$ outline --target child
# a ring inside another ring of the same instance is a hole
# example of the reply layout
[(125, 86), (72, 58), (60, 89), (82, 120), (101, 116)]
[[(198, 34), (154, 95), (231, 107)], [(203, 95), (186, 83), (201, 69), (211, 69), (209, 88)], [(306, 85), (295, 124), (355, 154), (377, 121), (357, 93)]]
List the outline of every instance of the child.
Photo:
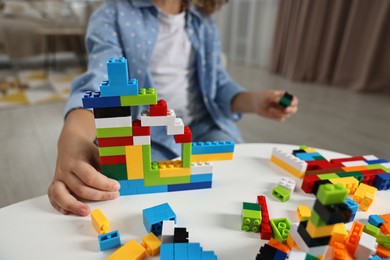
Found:
[[(238, 142), (242, 140), (233, 120), (240, 119), (240, 113), (255, 113), (264, 117), (282, 121), (296, 112), (298, 102), (295, 97), (290, 107), (284, 108), (277, 103), (285, 92), (270, 90), (259, 93), (248, 92), (230, 79), (220, 62), (220, 43), (216, 27), (209, 16), (228, 0), (198, 0), (191, 2), (187, 0), (108, 0), (91, 16), (86, 40), (89, 58), (88, 71), (73, 82), (71, 96), (66, 109), (66, 119), (58, 143), (58, 155), (55, 176), (48, 190), (48, 196), (53, 207), (64, 214), (71, 213), (86, 216), (90, 211), (89, 207), (78, 199), (95, 200), (110, 200), (118, 197), (120, 187), (117, 181), (110, 179), (99, 173), (99, 160), (97, 147), (93, 143), (96, 138), (93, 112), (82, 109), (82, 97), (87, 90), (97, 91), (101, 82), (106, 79), (106, 61), (110, 58), (127, 57), (130, 76), (138, 79), (140, 88), (156, 87), (159, 99), (167, 100), (168, 107), (174, 109), (177, 115), (191, 128), (194, 141), (232, 140)], [(171, 159), (180, 155), (180, 146), (175, 145), (173, 138), (166, 138), (165, 132), (152, 127), (152, 160)], [(133, 109), (133, 115), (139, 115), (140, 109)]]

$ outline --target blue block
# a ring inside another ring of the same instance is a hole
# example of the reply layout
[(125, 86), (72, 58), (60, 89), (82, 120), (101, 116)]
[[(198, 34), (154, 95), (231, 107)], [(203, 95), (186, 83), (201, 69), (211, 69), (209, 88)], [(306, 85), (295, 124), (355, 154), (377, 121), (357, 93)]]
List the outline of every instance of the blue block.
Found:
[(388, 173), (383, 173), (385, 174), (380, 174), (376, 175), (374, 186), (379, 190), (386, 190), (390, 189), (390, 174)]
[(99, 235), (98, 238), (101, 252), (102, 251), (114, 248), (121, 246), (120, 235), (118, 231), (117, 230), (108, 233)]
[(351, 216), (348, 222), (350, 222), (354, 220), (356, 213), (358, 210), (359, 205), (354, 201), (350, 198), (348, 196), (344, 202), (349, 208), (351, 211)]
[(192, 174), (190, 177), (190, 183), (209, 182), (212, 182), (212, 175), (213, 177), (212, 173), (208, 173), (206, 174)]
[(160, 251), (160, 260), (174, 260), (174, 244), (170, 243), (166, 244), (161, 244)]
[(120, 196), (130, 195), (134, 195), (137, 194), (137, 188), (136, 190), (137, 182), (144, 181), (142, 180), (120, 180), (117, 182), (119, 182), (121, 187), (119, 193), (120, 191)]
[(105, 97), (101, 97), (101, 96), (100, 92), (95, 92), (87, 91), (82, 100), (84, 109), (85, 108), (100, 108), (115, 107), (119, 107), (121, 106), (120, 97), (118, 96)]
[(216, 141), (212, 142), (193, 142), (192, 145), (192, 154), (206, 154), (225, 153), (230, 153), (234, 152), (234, 142), (232, 141)]
[(174, 246), (174, 256), (175, 260), (188, 260), (188, 252), (187, 243), (175, 243)]
[(120, 180), (119, 182), (121, 186), (120, 193), (121, 196), (128, 195), (144, 194), (155, 193), (168, 192), (168, 185), (150, 186), (145, 186), (144, 181), (143, 179), (139, 179), (137, 180)]
[(107, 61), (107, 65), (108, 81), (103, 82), (100, 87), (101, 95), (102, 97), (115, 96), (123, 96), (138, 95), (138, 83), (137, 79), (133, 78), (129, 80), (128, 73), (127, 58), (114, 59), (116, 58), (112, 58)]
[(303, 153), (296, 153), (295, 156), (300, 159), (304, 161), (313, 161), (315, 160), (314, 156), (318, 156), (322, 157), (322, 155), (316, 152), (310, 153), (305, 153), (301, 152)]
[(368, 223), (374, 226), (378, 227), (385, 222), (379, 215), (373, 214), (375, 215), (370, 215), (368, 219)]
[(142, 180), (142, 184), (139, 184), (137, 187), (137, 194), (144, 194), (157, 193), (168, 192), (168, 185), (149, 186), (146, 186), (144, 182), (144, 180)]
[(173, 220), (176, 224), (176, 216), (172, 209), (171, 208), (168, 203), (164, 203), (164, 204), (159, 205), (149, 208), (143, 210), (143, 222), (145, 227), (148, 232), (152, 232), (157, 236), (161, 235), (162, 227), (162, 222), (165, 220)]
[(283, 251), (277, 250), (274, 256), (273, 260), (285, 260), (287, 258), (287, 254), (284, 252)]
[(202, 254), (202, 258), (200, 259), (205, 260), (217, 260), (217, 258), (213, 251), (203, 251)]
[(188, 260), (202, 260), (202, 249), (199, 243), (189, 243), (187, 244), (188, 250)]
[(168, 192), (182, 191), (187, 190), (191, 190), (200, 189), (211, 188), (212, 186), (212, 182), (210, 181), (206, 182), (200, 182), (184, 184), (176, 184), (168, 185)]
[(388, 162), (386, 159), (378, 159), (376, 160), (371, 160), (365, 161), (366, 163), (370, 165), (375, 164), (389, 163)]

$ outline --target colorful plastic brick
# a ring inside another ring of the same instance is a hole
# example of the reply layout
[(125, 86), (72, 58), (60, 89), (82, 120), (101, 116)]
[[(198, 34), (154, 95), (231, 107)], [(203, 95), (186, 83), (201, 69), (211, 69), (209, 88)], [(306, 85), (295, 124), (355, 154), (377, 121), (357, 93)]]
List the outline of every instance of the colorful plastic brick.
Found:
[(328, 225), (342, 222), (345, 223), (349, 222), (350, 216), (351, 218), (352, 213), (349, 207), (344, 203), (340, 203), (328, 205), (322, 205), (320, 201), (316, 200), (313, 207), (313, 211), (314, 211), (320, 216), (322, 221), (326, 224)]
[(160, 252), (160, 247), (162, 242), (152, 233), (150, 233), (142, 237), (142, 240), (141, 245), (146, 249), (147, 255), (154, 256), (158, 255)]
[(377, 227), (369, 223), (366, 225), (365, 226), (363, 231), (366, 233), (371, 235), (375, 237), (379, 234), (380, 234), (380, 228)]
[(280, 218), (278, 219), (272, 219), (270, 220), (270, 224), (272, 228), (273, 232), (273, 237), (278, 241), (283, 243), (286, 242), (286, 241), (288, 237), (291, 225), (289, 220), (286, 218)]
[(266, 199), (267, 198), (263, 195), (261, 195), (257, 197), (257, 203), (260, 204), (262, 220), (260, 228), (260, 233), (261, 239), (269, 240), (272, 236), (272, 229), (270, 225), (270, 221), (267, 204)]
[(320, 185), (318, 192), (317, 193), (317, 197), (321, 204), (326, 205), (335, 204), (344, 202), (348, 194), (348, 190), (346, 188), (343, 184), (334, 184), (336, 185), (330, 184)]
[(271, 161), (277, 165), (295, 176), (299, 178), (303, 177), (306, 170), (307, 164), (307, 163), (300, 159), (277, 148), (274, 148), (272, 152)]
[(242, 220), (241, 229), (245, 231), (259, 232), (260, 230), (260, 226), (262, 218), (260, 209), (260, 205), (256, 203), (252, 203), (244, 202), (243, 204), (243, 208), (241, 218)]
[(374, 185), (378, 190), (386, 190), (390, 189), (390, 174), (386, 173), (384, 174), (378, 174), (376, 177)]
[(125, 244), (114, 252), (113, 254), (109, 256), (106, 260), (121, 260), (126, 259), (137, 260), (141, 260), (145, 259), (146, 255), (146, 249), (135, 240), (130, 240)]
[(311, 215), (311, 211), (310, 207), (309, 207), (305, 205), (298, 205), (297, 209), (297, 213), (299, 221), (309, 220), (307, 219), (309, 219)]
[(102, 234), (98, 236), (98, 240), (101, 252), (107, 250), (121, 246), (120, 235), (118, 231), (113, 231), (111, 232)]
[(287, 107), (291, 105), (293, 99), (293, 95), (289, 94), (291, 93), (285, 92), (284, 94), (279, 101), (279, 105), (286, 108)]
[(107, 233), (111, 231), (109, 221), (99, 208), (92, 210), (90, 215), (91, 215), (92, 224), (94, 228), (98, 233), (99, 234), (103, 234)]
[(223, 153), (230, 153), (234, 152), (234, 142), (230, 141), (217, 141), (213, 142), (193, 142), (192, 145), (192, 154), (204, 154)]
[(176, 216), (172, 209), (171, 208), (168, 203), (164, 203), (164, 204), (159, 205), (145, 209), (143, 211), (143, 222), (145, 227), (148, 232), (152, 232), (157, 236), (161, 235), (162, 229), (162, 222), (165, 220), (172, 220), (176, 222)]
[(289, 190), (290, 194), (290, 195), (294, 192), (296, 185), (296, 181), (290, 178), (284, 177), (282, 177), (279, 182), (278, 185), (283, 187), (288, 190)]
[(283, 202), (288, 201), (290, 198), (290, 191), (285, 188), (279, 185), (272, 190), (272, 195), (279, 200)]
[(355, 254), (355, 251), (359, 243), (360, 238), (364, 228), (364, 225), (360, 223), (355, 221), (353, 224), (348, 236), (345, 242), (346, 247), (349, 252), (353, 255)]

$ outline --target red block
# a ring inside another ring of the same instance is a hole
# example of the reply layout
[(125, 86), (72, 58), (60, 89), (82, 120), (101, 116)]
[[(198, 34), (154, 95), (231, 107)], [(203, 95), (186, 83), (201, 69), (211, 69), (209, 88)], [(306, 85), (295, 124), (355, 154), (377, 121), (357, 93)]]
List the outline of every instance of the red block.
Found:
[(315, 160), (313, 161), (307, 161), (307, 171), (318, 170), (329, 169), (345, 167), (342, 164), (338, 163), (332, 163), (326, 160)]
[(365, 161), (364, 157), (362, 156), (355, 156), (355, 157), (339, 158), (331, 159), (330, 162), (332, 163), (341, 164), (343, 162), (357, 161), (361, 161), (361, 160)]
[(166, 101), (163, 99), (162, 99), (158, 101), (156, 105), (150, 105), (149, 116), (167, 116), (168, 109), (167, 106)]
[(104, 147), (119, 146), (129, 146), (133, 145), (133, 138), (131, 137), (114, 137), (112, 138), (98, 138), (97, 140), (99, 148), (100, 147)]
[(265, 223), (261, 225), (260, 231), (260, 235), (261, 239), (266, 240), (267, 240), (271, 239), (272, 235), (272, 229), (270, 225), (271, 224), (267, 224)]
[(119, 155), (117, 156), (101, 156), (100, 159), (100, 165), (105, 165), (122, 164), (126, 164), (126, 156), (124, 155)]
[(178, 143), (185, 143), (192, 142), (192, 133), (189, 127), (187, 126), (185, 126), (184, 129), (184, 134), (182, 134), (174, 135), (175, 142)]
[(267, 205), (266, 198), (264, 195), (261, 195), (257, 197), (257, 203), (260, 204), (262, 217), (262, 223), (261, 221), (260, 231), (261, 239), (269, 240), (272, 236), (272, 229), (270, 225), (270, 219), (269, 217)]
[(150, 136), (150, 127), (142, 126), (141, 125), (141, 121), (138, 119), (137, 119), (133, 121), (132, 126), (132, 132), (133, 136)]
[(368, 185), (373, 186), (375, 181), (376, 175), (384, 173), (387, 173), (384, 170), (380, 169), (371, 169), (373, 170), (368, 170), (360, 171), (363, 175), (363, 183)]
[(309, 176), (304, 176), (301, 188), (302, 188), (303, 191), (307, 193), (312, 193), (314, 185), (316, 181), (320, 180), (317, 175), (311, 175)]

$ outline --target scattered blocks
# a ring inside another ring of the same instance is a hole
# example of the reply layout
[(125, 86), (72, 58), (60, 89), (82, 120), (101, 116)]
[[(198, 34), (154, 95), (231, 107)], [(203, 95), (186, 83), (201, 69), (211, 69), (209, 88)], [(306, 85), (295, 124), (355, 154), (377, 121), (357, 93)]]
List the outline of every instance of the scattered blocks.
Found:
[(90, 215), (91, 215), (92, 224), (94, 228), (98, 233), (99, 234), (104, 234), (110, 232), (110, 225), (108, 220), (106, 217), (99, 208), (92, 210)]
[(288, 201), (290, 198), (290, 191), (285, 188), (279, 185), (272, 190), (272, 195), (279, 200), (283, 202)]
[(244, 202), (243, 204), (243, 208), (241, 218), (242, 220), (241, 229), (245, 231), (259, 232), (260, 230), (260, 226), (262, 218), (260, 209), (260, 205), (256, 203), (252, 203)]
[(270, 222), (273, 232), (273, 237), (278, 241), (283, 243), (286, 242), (287, 239), (289, 234), (291, 225), (289, 220), (286, 218), (280, 218), (278, 219), (271, 219)]
[(148, 232), (153, 232), (156, 236), (160, 236), (162, 231), (162, 222), (165, 220), (172, 220), (176, 222), (176, 216), (172, 209), (171, 208), (168, 203), (164, 203), (164, 204), (159, 205), (149, 208), (143, 210), (143, 222), (145, 227)]
[(111, 232), (102, 234), (98, 236), (98, 240), (101, 252), (107, 250), (121, 246), (120, 235), (118, 231), (113, 231)]
[(305, 205), (298, 205), (297, 209), (297, 213), (299, 221), (303, 221), (308, 220), (311, 216), (311, 211), (310, 207), (309, 207)]
[(146, 250), (147, 255), (154, 256), (158, 255), (160, 252), (160, 247), (162, 242), (152, 233), (149, 233), (142, 238), (142, 242), (141, 244)]
[(121, 260), (125, 259), (140, 260), (145, 258), (146, 256), (146, 249), (135, 240), (131, 240), (118, 249), (111, 255), (107, 258), (105, 259), (110, 260)]
[(291, 196), (294, 191), (296, 186), (296, 181), (290, 178), (284, 177), (282, 177), (278, 184), (278, 185), (283, 187), (288, 190), (289, 190)]

